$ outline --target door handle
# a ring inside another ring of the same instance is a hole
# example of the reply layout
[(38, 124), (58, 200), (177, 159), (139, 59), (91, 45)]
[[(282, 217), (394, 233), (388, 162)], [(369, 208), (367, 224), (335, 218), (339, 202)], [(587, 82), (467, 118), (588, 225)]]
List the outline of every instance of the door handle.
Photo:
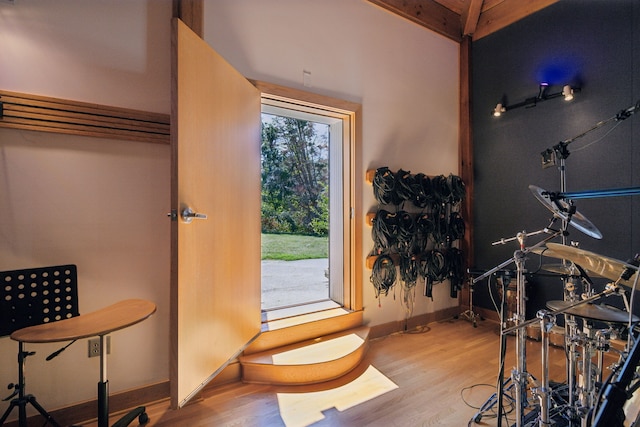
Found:
[(181, 215), (182, 221), (187, 224), (191, 223), (194, 219), (207, 219), (207, 215), (202, 213), (198, 213), (194, 211), (189, 207), (187, 207), (182, 210)]

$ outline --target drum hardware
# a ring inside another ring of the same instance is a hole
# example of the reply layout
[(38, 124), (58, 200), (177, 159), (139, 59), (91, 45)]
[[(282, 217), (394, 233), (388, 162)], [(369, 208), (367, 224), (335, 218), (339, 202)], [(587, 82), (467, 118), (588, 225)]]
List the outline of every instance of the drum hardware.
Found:
[[(505, 391), (511, 391), (516, 384), (511, 377), (504, 381), (504, 360), (506, 353), (506, 335), (501, 335), (500, 339), (499, 368), (497, 390), (481, 407), (479, 411), (474, 416), (471, 421), (476, 423), (480, 422), (484, 413), (490, 410), (497, 405), (497, 422), (498, 427), (502, 426), (503, 406), (503, 399), (505, 395)], [(503, 297), (500, 312), (500, 328), (505, 327), (506, 323), (507, 302), (506, 293), (512, 272), (508, 270), (493, 269), (494, 272), (488, 271), (476, 278), (474, 282), (480, 281), (491, 274), (501, 274), (502, 278), (501, 283), (503, 287), (502, 295)], [(507, 398), (514, 400), (511, 396), (507, 394)]]
[[(581, 318), (609, 323), (625, 324), (629, 322), (629, 313), (611, 306), (589, 303), (583, 304), (581, 303), (587, 300), (593, 301), (590, 296), (576, 303), (575, 302), (563, 301), (551, 301), (547, 302), (547, 307), (553, 311), (561, 310), (567, 313)], [(640, 318), (634, 315), (631, 316), (632, 323), (636, 323), (640, 322)], [(613, 293), (619, 292), (614, 289)]]
[[(524, 241), (526, 237), (544, 232), (549, 233), (548, 229), (529, 234), (523, 232), (510, 239), (503, 239), (491, 245), (502, 244), (517, 239), (520, 244), (520, 250), (515, 252), (513, 259), (508, 260), (486, 274), (475, 279), (474, 283), (515, 261), (517, 269), (517, 307), (514, 327), (505, 328), (503, 315), (501, 318), (501, 367), (503, 362), (503, 343), (505, 335), (511, 332), (516, 332), (516, 350), (517, 366), (512, 372), (511, 379), (516, 389), (516, 427), (521, 427), (525, 419), (524, 408), (526, 397), (526, 382), (531, 378), (526, 371), (526, 356), (524, 344), (524, 327), (539, 321), (541, 325), (543, 354), (543, 372), (542, 385), (536, 386), (534, 394), (540, 403), (540, 414), (539, 418), (541, 427), (550, 424), (549, 414), (551, 408), (548, 372), (548, 357), (549, 333), (554, 323), (555, 315), (561, 314), (580, 305), (588, 304), (598, 299), (615, 293), (624, 295), (617, 286), (623, 280), (628, 280), (631, 274), (625, 278), (623, 276), (611, 278), (615, 283), (607, 285), (604, 291), (592, 295), (591, 287), (585, 292), (581, 301), (576, 301), (575, 286), (575, 278), (571, 276), (564, 290), (568, 304), (552, 313), (541, 311), (536, 318), (524, 323), (524, 261), (526, 253), (534, 251), (542, 244), (552, 239), (546, 239), (531, 248), (525, 248)], [(556, 236), (562, 236), (562, 245), (557, 245), (566, 248), (566, 229), (569, 224), (593, 238), (602, 239), (602, 234), (586, 217), (579, 213), (571, 200), (566, 201), (556, 193), (551, 193), (530, 184), (529, 189), (542, 204), (553, 213), (552, 225), (558, 218), (562, 220), (561, 230), (556, 232)], [(561, 185), (561, 193), (566, 192), (565, 161), (569, 154), (567, 147), (569, 143), (589, 132), (589, 131), (573, 139), (561, 142), (551, 150), (543, 152), (543, 167), (549, 166), (551, 157), (554, 165), (556, 157), (560, 159)], [(591, 352), (590, 341), (585, 341), (583, 351), (583, 368), (587, 373), (581, 396), (583, 407), (593, 401), (591, 381), (592, 367), (586, 361), (587, 357), (591, 362)], [(571, 313), (567, 313), (570, 334), (566, 334), (569, 357), (576, 361), (578, 357), (576, 345), (577, 327), (573, 321)], [(503, 383), (502, 370), (499, 378), (498, 407), (498, 427), (501, 426), (502, 389)], [(570, 404), (575, 403), (571, 400), (573, 395), (572, 381), (575, 376), (575, 363), (570, 363), (568, 377), (570, 386), (569, 391)], [(589, 265), (586, 269), (602, 275), (603, 274)], [(578, 267), (579, 263), (569, 257), (559, 256), (564, 260), (570, 259)], [(581, 278), (587, 275), (580, 267)], [(583, 425), (587, 416), (582, 413)], [(629, 309), (629, 323), (633, 317)], [(546, 251), (553, 245), (548, 242)], [(624, 272), (630, 271), (625, 265)]]
[(601, 329), (596, 331), (595, 336), (595, 349), (597, 353), (597, 365), (598, 369), (596, 374), (596, 382), (601, 384), (603, 380), (604, 364), (604, 354), (610, 351), (611, 348), (610, 341), (614, 333), (613, 329)]
[(577, 347), (578, 343), (577, 339), (578, 333), (578, 324), (573, 315), (567, 315), (565, 318), (565, 346), (567, 350), (567, 381), (569, 389), (568, 398), (569, 408), (575, 408), (575, 397), (577, 371), (578, 355)]
[(567, 202), (565, 200), (551, 196), (554, 194), (534, 185), (529, 185), (529, 189), (538, 200), (558, 218), (571, 225), (585, 234), (596, 239), (602, 239), (602, 233), (586, 217), (579, 213), (571, 201)]
[[(603, 355), (609, 348), (610, 330), (594, 331), (587, 329), (583, 332), (578, 333), (576, 322), (571, 320), (575, 314), (591, 319), (614, 323), (625, 323), (628, 318), (636, 321), (640, 319), (616, 308), (593, 304), (597, 299), (614, 294), (625, 296), (618, 284), (626, 280), (622, 274), (616, 282), (608, 284), (604, 291), (594, 294), (585, 271), (580, 268), (581, 274), (586, 281), (582, 300), (549, 302), (549, 306), (555, 310), (551, 312), (541, 311), (536, 318), (528, 322), (522, 322), (520, 316), (516, 316), (517, 324), (510, 328), (504, 328), (504, 319), (501, 320), (501, 337), (515, 331), (517, 346), (518, 331), (536, 322), (541, 322), (540, 328), (544, 335), (542, 360), (543, 376), (540, 383), (531, 390), (540, 405), (539, 421), (541, 426), (547, 426), (551, 422), (550, 418), (552, 390), (549, 385), (548, 370), (548, 357), (549, 333), (554, 325), (554, 319), (557, 314), (567, 314), (570, 333), (567, 337), (570, 358), (576, 362), (571, 365), (577, 365), (578, 353), (576, 346), (583, 346), (580, 384), (577, 388), (571, 381), (577, 371), (575, 367), (569, 383), (569, 411), (568, 415), (574, 420), (577, 416), (584, 427), (592, 415), (596, 397), (596, 385), (602, 381), (598, 372), (603, 372)], [(526, 364), (523, 349), (517, 347), (516, 352), (519, 359), (517, 368), (512, 371), (510, 388), (515, 387), (516, 413), (516, 426), (520, 426), (531, 414), (524, 415), (524, 408), (526, 404), (526, 384), (535, 381), (526, 371)], [(516, 265), (523, 271), (520, 265), (521, 259), (531, 249), (524, 249), (515, 253)], [(598, 353), (597, 366), (592, 363), (593, 353)], [(579, 401), (575, 402), (574, 391), (579, 388)], [(519, 300), (524, 292), (521, 285)], [(524, 232), (519, 237), (524, 241)], [(496, 269), (504, 267), (505, 262)], [(503, 384), (501, 375), (499, 384)], [(520, 313), (524, 312), (519, 305)], [(621, 270), (617, 265), (614, 269)]]
[(551, 403), (551, 394), (549, 374), (549, 336), (551, 329), (555, 323), (555, 316), (543, 311), (538, 311), (537, 316), (540, 322), (540, 326), (542, 335), (542, 351), (541, 355), (542, 373), (541, 380), (543, 386), (532, 389), (532, 394), (539, 399), (540, 407), (540, 417), (539, 422), (541, 426), (547, 425), (551, 425), (550, 415)]
[[(565, 321), (565, 338), (564, 343), (567, 354), (566, 363), (566, 377), (569, 388), (568, 400), (569, 406), (569, 411), (574, 419), (579, 415), (574, 410), (576, 403), (576, 389), (578, 369), (578, 360), (579, 356), (578, 347), (579, 342), (576, 338), (578, 334), (578, 324), (573, 314), (565, 313), (564, 317)], [(579, 300), (576, 291), (578, 279), (573, 275), (564, 281), (565, 285), (564, 301), (575, 302)], [(571, 263), (571, 271), (579, 270), (580, 280), (584, 283), (587, 290), (583, 296), (584, 299), (592, 295), (590, 284), (588, 277), (585, 272), (573, 263)]]
[[(583, 334), (581, 336), (581, 343), (583, 351), (582, 356), (582, 373), (577, 391), (579, 398), (579, 404), (577, 411), (582, 421), (583, 426), (587, 427), (591, 410), (594, 406), (596, 397), (596, 385), (600, 382), (597, 378), (601, 378), (602, 367), (601, 360), (603, 360), (603, 351), (598, 349), (598, 345), (596, 335), (588, 322), (585, 322)], [(593, 363), (593, 356), (595, 352), (598, 356), (598, 361), (595, 367)]]
[(619, 412), (628, 398), (627, 389), (636, 376), (636, 371), (637, 367), (640, 362), (640, 341), (637, 336), (635, 342), (616, 378), (606, 386), (603, 392), (603, 401), (598, 410), (594, 412), (594, 418), (593, 427), (605, 427), (617, 425)]
[[(569, 304), (553, 313), (541, 311), (536, 318), (528, 322), (521, 322), (524, 311), (519, 304), (515, 325), (510, 328), (504, 328), (504, 322), (501, 316), (501, 336), (504, 340), (505, 333), (516, 331), (516, 353), (519, 369), (525, 364), (524, 348), (518, 349), (523, 328), (536, 322), (540, 321), (543, 338), (543, 360), (548, 357), (549, 333), (556, 315), (583, 304), (587, 304), (601, 297), (620, 292), (617, 286), (622, 278), (614, 277), (615, 283), (606, 287), (605, 291), (593, 295), (586, 291), (582, 301), (575, 301), (575, 287), (570, 287), (576, 283), (570, 283), (565, 290), (568, 294)], [(534, 186), (529, 186), (535, 197), (553, 213), (553, 220), (562, 219), (562, 247), (566, 244), (566, 229), (569, 224), (593, 238), (602, 239), (602, 234), (588, 219), (579, 213), (571, 200), (566, 201), (556, 193), (550, 193)], [(600, 122), (590, 129), (575, 137), (561, 142), (549, 149), (542, 152), (542, 167), (546, 168), (558, 163), (561, 177), (561, 194), (566, 194), (566, 160), (570, 154), (568, 148), (569, 144), (608, 123), (614, 120), (618, 121), (626, 119), (640, 109), (640, 101), (633, 106), (620, 112), (610, 119)], [(534, 390), (540, 402), (540, 426), (549, 425), (550, 398), (548, 378), (543, 374), (542, 385)], [(520, 251), (514, 254), (518, 273), (518, 303), (523, 300), (524, 288), (522, 284), (524, 249), (524, 238), (527, 234), (519, 232)], [(574, 350), (569, 352), (577, 357), (576, 346), (577, 328), (570, 313), (565, 318), (574, 324), (572, 333), (566, 335)], [(521, 410), (523, 402), (522, 393), (516, 395), (517, 427), (522, 425), (524, 418)], [(524, 370), (514, 370), (512, 376), (518, 391), (523, 386), (522, 377), (528, 376)], [(611, 392), (611, 401), (621, 394), (618, 389), (613, 388)], [(611, 425), (613, 417), (607, 415), (602, 426)], [(638, 348), (638, 355), (633, 367), (640, 361), (640, 348)], [(548, 363), (543, 362), (543, 373), (548, 367)], [(629, 320), (631, 324), (632, 311), (629, 310)], [(501, 418), (499, 414), (498, 426), (501, 426)], [(507, 262), (500, 266), (496, 270), (506, 266)], [(500, 409), (502, 396), (498, 400)], [(502, 376), (498, 384), (502, 385)], [(573, 394), (571, 388), (568, 396)], [(504, 239), (498, 243), (505, 243)], [(559, 257), (564, 260), (569, 258)]]
[(590, 190), (575, 192), (557, 192), (559, 193), (548, 192), (550, 199), (570, 199), (572, 200), (577, 199), (595, 198), (616, 197), (637, 195), (640, 194), (640, 187), (627, 187), (625, 188), (594, 190)]
[(578, 277), (581, 275), (576, 270), (575, 266), (572, 264), (567, 265), (565, 264), (543, 264), (540, 268), (544, 270), (549, 272), (558, 274), (564, 277)]
[[(640, 194), (640, 188), (634, 188), (576, 193), (568, 193), (566, 186), (566, 159), (570, 156), (569, 145), (579, 139), (611, 122), (625, 120), (640, 109), (640, 100), (637, 103), (609, 118), (599, 122), (589, 129), (572, 138), (560, 142), (552, 147), (541, 152), (543, 169), (557, 165), (560, 173), (560, 193), (551, 193), (534, 186), (529, 186), (535, 197), (557, 216), (563, 220), (563, 228), (569, 222), (576, 228), (589, 236), (599, 239), (603, 236), (589, 220), (577, 212), (573, 203), (573, 199), (592, 197), (611, 197), (635, 194)], [(571, 371), (576, 365), (570, 360), (568, 364), (568, 380), (570, 383), (574, 375)], [(575, 354), (575, 344), (571, 344), (569, 351), (569, 359)], [(562, 246), (566, 248), (566, 239), (563, 234), (562, 241)], [(566, 314), (565, 320), (572, 319), (572, 314)], [(619, 280), (618, 275), (614, 277), (607, 277), (611, 280)], [(627, 305), (630, 318), (632, 312)], [(563, 260), (572, 258), (560, 256)], [(569, 334), (569, 330), (565, 323), (565, 329)], [(572, 260), (575, 264), (579, 264), (579, 262)]]
[[(570, 310), (582, 305), (595, 301), (606, 296), (619, 293), (617, 283), (611, 283), (601, 292), (597, 293), (587, 299), (567, 304), (555, 311), (540, 310), (535, 318), (518, 324), (510, 328), (507, 328), (501, 331), (502, 334), (507, 334), (514, 330), (520, 330), (525, 327), (536, 322), (541, 322), (541, 329), (543, 334), (542, 347), (543, 355), (548, 355), (548, 333), (550, 320), (559, 314), (563, 314)], [(545, 374), (539, 387), (543, 392), (543, 398), (539, 400), (541, 405), (540, 412), (540, 427), (548, 425), (548, 419), (545, 421), (544, 416), (549, 414), (550, 407), (548, 406), (550, 403), (547, 397), (550, 392), (549, 378)], [(516, 389), (516, 410), (517, 414), (516, 426), (520, 427), (523, 419), (523, 413), (517, 411), (519, 404), (522, 404), (519, 400), (518, 389)], [(543, 374), (548, 368), (548, 362), (543, 356)], [(543, 425), (543, 421), (547, 423)], [(571, 396), (571, 389), (569, 391)]]
[[(473, 279), (474, 284), (515, 262), (516, 267), (517, 301), (513, 327), (506, 328), (503, 308), (500, 321), (501, 333), (500, 366), (497, 401), (498, 407), (498, 427), (502, 427), (502, 401), (504, 393), (504, 373), (503, 369), (506, 344), (506, 337), (509, 332), (515, 331), (516, 366), (511, 373), (512, 386), (515, 387), (515, 397), (516, 427), (522, 427), (525, 417), (524, 409), (527, 403), (527, 384), (532, 378), (526, 370), (526, 328), (527, 324), (523, 323), (525, 318), (525, 290), (524, 281), (526, 255), (533, 250), (543, 245), (552, 239), (564, 233), (564, 230), (553, 230), (549, 228), (557, 218), (554, 218), (549, 227), (532, 233), (520, 232), (513, 238), (503, 239), (493, 244), (502, 244), (517, 240), (520, 248), (514, 252), (514, 256), (480, 276)], [(528, 236), (537, 235), (544, 233), (550, 235), (531, 247), (526, 247), (525, 241)], [(503, 289), (503, 301), (505, 301), (506, 289)], [(506, 281), (503, 279), (503, 288)], [(548, 388), (548, 383), (543, 387)]]
[(471, 321), (474, 328), (478, 326), (477, 325), (476, 318), (483, 320), (481, 316), (475, 313), (473, 309), (473, 302), (474, 284), (473, 277), (485, 273), (485, 270), (481, 271), (469, 269), (466, 270), (469, 275), (469, 309), (465, 311), (459, 315), (467, 320)]
[(568, 147), (570, 144), (607, 124), (612, 122), (625, 120), (640, 109), (640, 101), (638, 101), (633, 105), (620, 111), (616, 114), (607, 119), (600, 121), (589, 129), (569, 139), (562, 141), (550, 148), (548, 148), (541, 153), (542, 165), (543, 168), (547, 168), (557, 164), (557, 159), (561, 160), (560, 171), (564, 172), (564, 163), (566, 159), (570, 154)]
[[(619, 372), (614, 371), (611, 376), (612, 380), (604, 386), (602, 395), (603, 397), (602, 401), (593, 413), (594, 414), (592, 427), (604, 427), (612, 425), (616, 422), (618, 414), (622, 411), (625, 403), (630, 396), (640, 386), (640, 380), (637, 379), (637, 370), (640, 363), (640, 337), (632, 333), (634, 329), (631, 321), (632, 315), (630, 312), (629, 331), (627, 349), (630, 349)], [(633, 269), (638, 270), (638, 261), (639, 257), (637, 254), (632, 261), (630, 267), (625, 267), (618, 281), (629, 280), (634, 273)], [(636, 290), (640, 274), (636, 274), (631, 288), (633, 294)], [(636, 421), (640, 420), (640, 414), (637, 414)], [(634, 385), (630, 385), (635, 378), (636, 381)], [(630, 345), (633, 340), (633, 346)], [(633, 425), (637, 425), (634, 421)]]
[[(596, 254), (576, 247), (563, 245), (555, 243), (547, 243), (547, 248), (543, 255), (557, 258), (569, 260), (591, 273), (610, 280), (619, 281), (619, 283), (628, 287), (632, 286), (631, 279), (633, 273), (638, 267), (630, 263)], [(622, 277), (626, 271), (631, 272), (628, 277)]]
[[(616, 280), (616, 284), (630, 285), (630, 278), (637, 267), (632, 264), (599, 255), (574, 247), (548, 243), (545, 255), (569, 260), (582, 272), (582, 276), (585, 280), (585, 293), (584, 297), (592, 294), (592, 284), (585, 270), (611, 280)], [(567, 314), (576, 316), (586, 319), (600, 321), (611, 324), (627, 324), (632, 325), (638, 323), (640, 320), (637, 316), (633, 315), (625, 292), (618, 288), (618, 293), (622, 296), (627, 312), (613, 307), (590, 304), (568, 309)], [(576, 368), (575, 351), (574, 343), (568, 352), (568, 380), (570, 384), (575, 377)], [(548, 308), (556, 309), (562, 306), (567, 307), (569, 303), (561, 301), (552, 301), (547, 304)], [(599, 370), (602, 374), (602, 365), (599, 365)], [(631, 348), (631, 342), (628, 342), (628, 347)], [(602, 352), (598, 355), (603, 357)]]
[[(601, 389), (605, 353), (611, 350), (610, 342), (611, 336), (618, 334), (615, 325), (628, 324), (630, 331), (640, 320), (637, 316), (633, 315), (625, 291), (618, 285), (627, 284), (637, 269), (636, 263), (638, 257), (626, 263), (598, 255), (576, 248), (550, 243), (545, 254), (569, 260), (584, 273), (586, 292), (582, 295), (585, 300), (592, 299), (587, 295), (593, 295), (591, 283), (585, 270), (617, 281), (607, 286), (607, 291), (620, 295), (623, 299), (627, 312), (614, 307), (589, 303), (578, 306), (566, 301), (550, 301), (547, 306), (585, 319), (585, 333), (572, 335), (571, 339), (566, 342), (577, 343), (583, 346), (582, 363), (582, 375), (579, 385), (576, 389), (579, 396), (579, 402), (574, 407), (581, 418), (582, 425), (587, 427), (594, 413), (594, 408), (598, 402), (596, 391)], [(591, 321), (599, 321), (610, 324), (610, 328), (594, 331), (591, 325)], [(592, 358), (594, 351), (597, 356), (596, 366), (593, 365)], [(626, 347), (631, 349), (631, 335)], [(637, 282), (637, 276), (633, 284), (633, 290)], [(569, 352), (569, 356), (574, 353)]]

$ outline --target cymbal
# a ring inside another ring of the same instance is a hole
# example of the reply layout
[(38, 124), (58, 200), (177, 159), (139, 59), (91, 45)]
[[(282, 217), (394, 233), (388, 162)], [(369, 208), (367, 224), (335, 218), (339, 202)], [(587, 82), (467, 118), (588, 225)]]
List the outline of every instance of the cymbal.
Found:
[(585, 234), (596, 239), (602, 239), (602, 234), (588, 219), (577, 211), (569, 218), (569, 214), (568, 212), (570, 205), (564, 200), (559, 199), (552, 201), (547, 191), (539, 187), (533, 185), (529, 185), (529, 188), (535, 197), (557, 217), (569, 223), (571, 225)]
[[(600, 255), (584, 250), (578, 248), (557, 243), (546, 243), (547, 249), (543, 255), (557, 258), (569, 260), (580, 266), (587, 271), (602, 277), (613, 281), (617, 281), (626, 268), (638, 271), (638, 267), (632, 265), (618, 260)], [(633, 286), (633, 276), (628, 280), (622, 280), (618, 283), (629, 287)]]
[[(624, 324), (629, 322), (629, 313), (614, 307), (589, 303), (583, 303), (567, 310), (566, 313), (579, 317), (609, 323), (620, 323)], [(556, 300), (558, 301), (547, 301), (547, 307), (552, 310), (561, 310), (572, 304), (572, 302)], [(632, 318), (632, 322), (637, 323), (640, 319), (635, 314)]]
[(554, 264), (542, 264), (541, 269), (549, 272), (558, 274), (566, 276), (580, 276), (580, 272), (572, 265)]

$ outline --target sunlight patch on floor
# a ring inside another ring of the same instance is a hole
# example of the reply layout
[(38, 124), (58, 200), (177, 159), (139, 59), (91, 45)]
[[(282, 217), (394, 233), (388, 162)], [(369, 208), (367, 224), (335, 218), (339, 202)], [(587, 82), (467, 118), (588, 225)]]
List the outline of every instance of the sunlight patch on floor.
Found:
[(277, 397), (281, 416), (287, 427), (305, 427), (324, 419), (322, 412), (334, 407), (340, 411), (344, 411), (354, 406), (372, 399), (399, 387), (371, 365), (363, 374), (348, 384), (329, 390), (305, 393), (278, 393)]
[(364, 340), (356, 334), (349, 334), (341, 337), (319, 342), (309, 345), (275, 354), (272, 357), (273, 363), (282, 365), (293, 364), (311, 364), (320, 363), (328, 360), (337, 359), (351, 353), (363, 345)]

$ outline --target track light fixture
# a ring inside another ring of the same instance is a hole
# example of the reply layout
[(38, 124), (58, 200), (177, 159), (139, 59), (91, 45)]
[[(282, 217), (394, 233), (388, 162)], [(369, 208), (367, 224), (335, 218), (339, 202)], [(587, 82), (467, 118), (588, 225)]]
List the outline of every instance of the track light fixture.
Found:
[(574, 96), (574, 90), (569, 85), (565, 85), (563, 88), (562, 93), (563, 96), (565, 101), (569, 101), (573, 100)]
[(491, 112), (494, 117), (498, 117), (506, 112), (521, 107), (526, 107), (528, 108), (536, 106), (540, 102), (551, 99), (561, 97), (566, 101), (570, 101), (574, 99), (574, 94), (580, 91), (580, 88), (574, 88), (569, 85), (564, 85), (561, 91), (553, 93), (548, 93), (550, 87), (548, 83), (540, 83), (537, 96), (531, 97), (512, 105), (507, 105), (504, 97)]
[(502, 115), (502, 113), (506, 112), (506, 108), (504, 107), (502, 103), (498, 103), (494, 109), (493, 112), (493, 116), (498, 117)]

